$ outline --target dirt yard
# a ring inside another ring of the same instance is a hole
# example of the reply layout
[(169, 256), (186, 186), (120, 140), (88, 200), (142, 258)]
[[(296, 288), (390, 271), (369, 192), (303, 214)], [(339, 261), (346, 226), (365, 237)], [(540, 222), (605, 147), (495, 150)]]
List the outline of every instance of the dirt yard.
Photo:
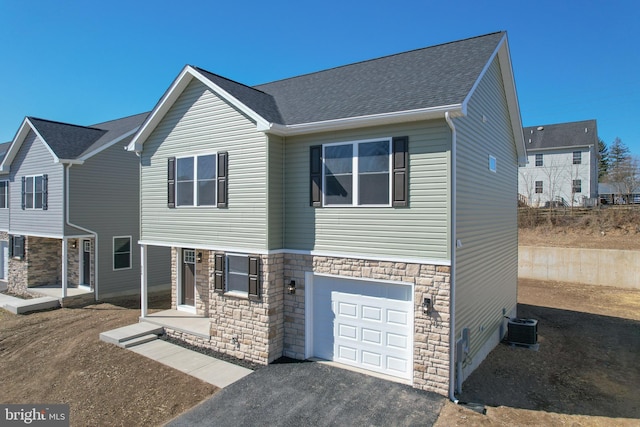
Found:
[[(125, 300), (112, 303), (102, 303), (76, 309), (63, 309), (17, 316), (0, 309), (0, 403), (69, 403), (71, 425), (83, 426), (96, 425), (125, 426), (160, 425), (192, 407), (217, 391), (216, 387), (129, 351), (99, 341), (98, 336), (101, 332), (137, 322), (140, 313), (136, 301)], [(151, 300), (149, 306), (168, 307), (169, 299), (155, 299)]]

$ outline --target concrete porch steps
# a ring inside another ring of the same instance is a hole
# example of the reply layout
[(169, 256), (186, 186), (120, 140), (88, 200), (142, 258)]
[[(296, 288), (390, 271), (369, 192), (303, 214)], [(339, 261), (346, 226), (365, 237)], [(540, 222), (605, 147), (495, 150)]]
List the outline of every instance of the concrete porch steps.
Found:
[(158, 336), (164, 334), (164, 328), (160, 326), (144, 322), (130, 325), (109, 331), (103, 332), (99, 335), (100, 339), (105, 342), (117, 345), (123, 348), (128, 348), (154, 340), (158, 338)]
[(8, 297), (6, 302), (5, 302), (0, 306), (13, 314), (22, 314), (30, 312), (52, 309), (61, 307), (59, 299), (51, 297), (42, 297), (30, 299), (23, 299), (11, 297)]

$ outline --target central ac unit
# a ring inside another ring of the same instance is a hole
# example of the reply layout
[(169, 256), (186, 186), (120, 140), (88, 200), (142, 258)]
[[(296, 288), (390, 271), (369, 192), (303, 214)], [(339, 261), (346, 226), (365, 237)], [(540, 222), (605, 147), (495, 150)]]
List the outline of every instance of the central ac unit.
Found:
[(513, 318), (515, 319), (509, 319), (508, 324), (508, 334), (507, 341), (512, 344), (531, 345), (537, 344), (537, 320), (533, 319)]

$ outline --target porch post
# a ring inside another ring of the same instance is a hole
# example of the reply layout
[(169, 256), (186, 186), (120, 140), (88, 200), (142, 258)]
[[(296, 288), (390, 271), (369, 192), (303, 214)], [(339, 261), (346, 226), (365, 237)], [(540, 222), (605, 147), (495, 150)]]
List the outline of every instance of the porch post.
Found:
[(68, 277), (68, 240), (65, 236), (62, 240), (62, 257), (61, 261), (62, 265), (61, 264), (62, 270), (61, 274), (62, 288), (62, 298), (67, 297)]
[(140, 245), (141, 255), (141, 263), (140, 267), (141, 275), (141, 317), (143, 318), (147, 317), (147, 295), (148, 291), (147, 276), (147, 245)]

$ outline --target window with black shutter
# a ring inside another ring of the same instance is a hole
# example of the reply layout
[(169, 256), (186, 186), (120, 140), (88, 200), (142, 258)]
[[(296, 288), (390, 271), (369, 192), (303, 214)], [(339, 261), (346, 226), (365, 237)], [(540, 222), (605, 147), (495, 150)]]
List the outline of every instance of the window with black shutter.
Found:
[(200, 154), (191, 156), (175, 157), (168, 158), (167, 169), (167, 199), (169, 208), (184, 207), (212, 207), (225, 208), (229, 205), (227, 200), (228, 188), (228, 153), (221, 152), (214, 154)]
[(225, 290), (225, 258), (224, 254), (215, 254), (214, 259), (214, 291), (218, 293), (223, 293)]
[(14, 235), (10, 237), (10, 257), (21, 260), (25, 257), (25, 237), (21, 235)]
[(168, 189), (167, 198), (168, 208), (175, 208), (175, 157), (170, 157), (172, 158), (168, 158), (167, 179), (167, 183)]

